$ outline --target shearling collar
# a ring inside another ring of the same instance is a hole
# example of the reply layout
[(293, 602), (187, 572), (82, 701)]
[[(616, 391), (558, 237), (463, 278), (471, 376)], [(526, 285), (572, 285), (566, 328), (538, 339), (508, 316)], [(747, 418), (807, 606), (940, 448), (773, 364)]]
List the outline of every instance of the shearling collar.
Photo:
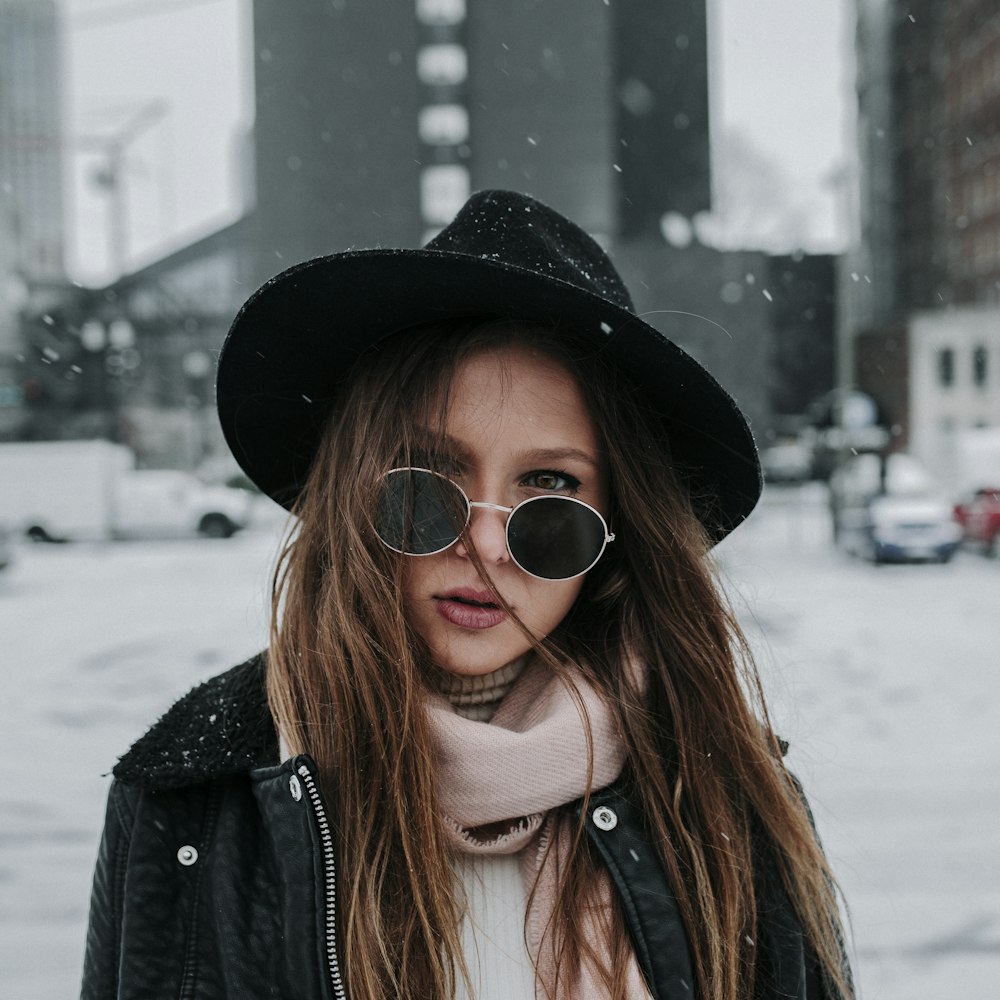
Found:
[(197, 686), (173, 705), (121, 759), (113, 771), (115, 778), (125, 784), (160, 790), (174, 789), (242, 773), (278, 762), (277, 734), (267, 705), (264, 683), (264, 654), (258, 654), (245, 662)]

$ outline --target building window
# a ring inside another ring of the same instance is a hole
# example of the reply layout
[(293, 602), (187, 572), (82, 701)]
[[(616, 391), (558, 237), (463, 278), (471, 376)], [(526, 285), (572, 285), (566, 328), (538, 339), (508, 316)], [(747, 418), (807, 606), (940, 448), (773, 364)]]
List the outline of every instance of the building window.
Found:
[(428, 145), (460, 145), (469, 138), (469, 122), (467, 110), (463, 106), (455, 104), (438, 104), (422, 108), (419, 114), (418, 127), (421, 140)]
[(435, 25), (453, 25), (461, 23), (465, 18), (466, 13), (465, 0), (417, 0), (416, 9), (418, 20), (424, 24)]
[(458, 85), (465, 81), (467, 74), (467, 52), (461, 45), (440, 43), (422, 47), (417, 54), (417, 71), (419, 79), (427, 85), (436, 86)]
[(973, 382), (976, 387), (983, 388), (987, 385), (988, 377), (988, 352), (986, 347), (980, 345), (974, 349), (972, 357), (972, 372)]
[(939, 384), (943, 387), (950, 387), (954, 384), (955, 366), (955, 360), (954, 351), (951, 347), (939, 350), (937, 357), (938, 377)]
[(425, 222), (431, 226), (448, 224), (469, 197), (470, 191), (470, 180), (467, 168), (460, 165), (441, 165), (424, 168), (421, 175), (421, 199), (422, 215)]

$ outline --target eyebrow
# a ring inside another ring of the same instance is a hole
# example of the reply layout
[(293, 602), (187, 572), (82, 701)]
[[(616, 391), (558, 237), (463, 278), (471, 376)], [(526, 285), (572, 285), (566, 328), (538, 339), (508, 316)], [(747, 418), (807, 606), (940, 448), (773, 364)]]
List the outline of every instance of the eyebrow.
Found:
[[(532, 449), (522, 453), (518, 456), (524, 463), (533, 465), (562, 462), (572, 460), (586, 464), (596, 470), (600, 468), (600, 463), (597, 457), (589, 452), (573, 447)], [(447, 435), (439, 439), (428, 430), (421, 428), (418, 433), (424, 440), (420, 442), (426, 447), (433, 446), (440, 440), (451, 457), (468, 464), (471, 458), (470, 450), (456, 439)]]
[(530, 464), (575, 460), (591, 466), (596, 469), (600, 466), (595, 456), (578, 448), (566, 447), (568, 448), (536, 449), (524, 453), (523, 458)]

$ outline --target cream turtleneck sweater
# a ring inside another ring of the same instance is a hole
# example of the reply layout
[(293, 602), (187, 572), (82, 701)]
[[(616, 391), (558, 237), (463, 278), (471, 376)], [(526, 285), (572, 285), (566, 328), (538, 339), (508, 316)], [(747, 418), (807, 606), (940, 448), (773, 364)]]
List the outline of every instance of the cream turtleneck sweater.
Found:
[(524, 668), (527, 658), (523, 656), (486, 675), (476, 676), (466, 676), (449, 673), (441, 676), (438, 686), (440, 691), (459, 715), (471, 720), (489, 722), (497, 708)]
[[(460, 981), (456, 994), (457, 1000), (535, 1000), (535, 976), (524, 937), (526, 897), (517, 855), (476, 855), (458, 854), (455, 860), (455, 871), (466, 906), (461, 929), (463, 951), (472, 981), (472, 993)], [(440, 690), (460, 716), (487, 723), (524, 668), (527, 657), (522, 657), (485, 676), (471, 677), (449, 674), (441, 679)]]

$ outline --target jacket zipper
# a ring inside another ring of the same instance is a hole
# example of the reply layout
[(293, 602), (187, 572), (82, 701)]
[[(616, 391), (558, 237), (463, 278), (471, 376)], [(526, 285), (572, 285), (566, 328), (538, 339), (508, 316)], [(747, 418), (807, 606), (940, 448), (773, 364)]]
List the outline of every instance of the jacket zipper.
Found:
[(318, 786), (311, 772), (305, 764), (299, 764), (297, 771), (303, 782), (318, 825), (322, 850), (325, 878), (325, 938), (327, 965), (332, 985), (335, 1000), (347, 1000), (338, 961), (336, 934), (336, 868), (332, 834)]

